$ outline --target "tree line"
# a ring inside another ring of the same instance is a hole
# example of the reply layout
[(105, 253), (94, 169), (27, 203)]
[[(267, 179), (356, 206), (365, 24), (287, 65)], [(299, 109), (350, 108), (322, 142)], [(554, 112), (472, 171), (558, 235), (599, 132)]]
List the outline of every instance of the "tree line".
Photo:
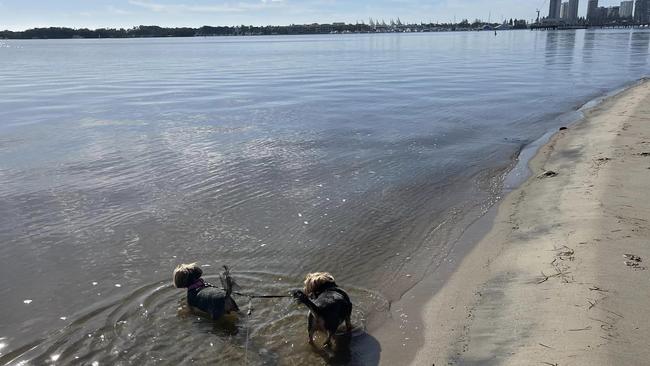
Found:
[(199, 28), (181, 27), (172, 28), (155, 26), (139, 26), (127, 29), (121, 28), (101, 28), (92, 30), (85, 28), (76, 29), (64, 27), (35, 28), (22, 31), (0, 31), (0, 38), (11, 39), (58, 39), (81, 38), (134, 38), (157, 37), (186, 37), (219, 36), (256, 35), (310, 34), (329, 33), (333, 31), (344, 32), (368, 32), (373, 29), (364, 25), (318, 25), (269, 26), (204, 26)]
[[(335, 23), (331, 24), (316, 24), (277, 26), (254, 26), (250, 25), (232, 26), (204, 26), (199, 28), (183, 27), (137, 26), (129, 29), (119, 28), (101, 28), (97, 29), (57, 27), (34, 28), (23, 31), (13, 31), (5, 30), (0, 32), (0, 39), (59, 39), (82, 38), (133, 38), (156, 37), (187, 37), (220, 36), (263, 35), (325, 34), (330, 33), (369, 33), (381, 31), (394, 32), (401, 32), (410, 31), (417, 32), (441, 30), (453, 30), (459, 27), (476, 26), (488, 24), (477, 20), (472, 24), (465, 20), (457, 24), (421, 24), (397, 25), (375, 24), (371, 25), (362, 23), (354, 24)], [(526, 27), (525, 21), (510, 20), (509, 24), (515, 28)], [(497, 25), (495, 22), (490, 25)]]

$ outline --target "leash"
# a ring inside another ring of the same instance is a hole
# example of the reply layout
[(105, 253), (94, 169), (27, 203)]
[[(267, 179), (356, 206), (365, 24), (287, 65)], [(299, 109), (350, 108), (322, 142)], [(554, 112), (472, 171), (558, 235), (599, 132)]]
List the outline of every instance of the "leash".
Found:
[(246, 327), (245, 344), (244, 365), (246, 366), (248, 365), (247, 358), (248, 350), (249, 338), (250, 320), (250, 316), (252, 313), (253, 308), (252, 307), (252, 298), (250, 298), (249, 301), (247, 314), (246, 319)]
[(289, 295), (262, 295), (246, 294), (238, 292), (233, 291), (232, 294), (244, 297), (248, 297), (249, 301), (248, 304), (248, 308), (246, 316), (246, 329), (245, 342), (244, 365), (247, 366), (248, 364), (247, 358), (248, 350), (248, 346), (250, 338), (249, 329), (250, 331), (250, 317), (253, 311), (253, 299), (261, 299), (284, 298), (289, 298), (293, 296)]
[[(245, 324), (246, 330), (245, 335), (244, 366), (248, 366), (248, 346), (250, 339), (250, 318), (253, 311), (253, 299), (262, 299), (285, 298), (291, 298), (291, 295), (269, 295), (249, 294), (245, 294), (240, 292), (232, 291), (232, 287), (236, 285), (229, 275), (229, 267), (224, 266), (225, 271), (220, 278), (224, 291), (228, 292), (227, 289), (231, 291), (230, 293), (236, 295), (249, 298)], [(212, 286), (212, 285), (201, 280), (200, 285), (205, 286)]]
[(290, 298), (293, 296), (289, 295), (262, 295), (246, 294), (238, 292), (232, 292), (232, 294), (233, 294), (244, 297), (248, 297), (249, 299), (266, 298)]

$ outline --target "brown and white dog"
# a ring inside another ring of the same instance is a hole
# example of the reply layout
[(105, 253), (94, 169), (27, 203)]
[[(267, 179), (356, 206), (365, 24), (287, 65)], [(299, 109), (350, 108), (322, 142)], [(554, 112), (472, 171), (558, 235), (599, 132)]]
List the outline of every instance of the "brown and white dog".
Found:
[(239, 308), (234, 300), (231, 296), (234, 284), (229, 272), (228, 266), (224, 266), (224, 271), (221, 277), (223, 289), (214, 286), (204, 281), (201, 277), (203, 273), (202, 269), (196, 263), (182, 264), (176, 267), (173, 273), (173, 283), (176, 288), (187, 288), (187, 303), (194, 312), (207, 314), (214, 320), (218, 320), (225, 314), (232, 312), (239, 312)]
[(316, 330), (327, 332), (327, 340), (322, 347), (330, 347), (332, 339), (340, 325), (344, 322), (346, 323), (346, 330), (348, 334), (352, 331), (352, 327), (350, 318), (352, 310), (352, 304), (347, 293), (338, 287), (332, 275), (326, 272), (307, 273), (304, 283), (304, 291), (298, 290), (294, 291), (292, 295), (299, 302), (305, 305), (309, 308), (308, 323), (309, 343), (314, 345), (314, 335)]

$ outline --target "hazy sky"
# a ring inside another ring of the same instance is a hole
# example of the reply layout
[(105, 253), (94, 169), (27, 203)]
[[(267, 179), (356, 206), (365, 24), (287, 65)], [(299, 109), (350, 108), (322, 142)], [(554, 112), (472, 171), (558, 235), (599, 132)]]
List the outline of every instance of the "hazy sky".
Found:
[[(491, 20), (496, 21), (506, 18), (518, 18), (533, 19), (537, 8), (542, 9), (542, 15), (548, 14), (548, 0), (353, 0), (0, 0), (0, 29), (21, 30), (38, 26), (99, 27), (130, 27), (137, 25), (185, 26), (251, 24), (255, 25), (303, 23), (327, 23), (337, 21), (354, 22), (362, 20), (367, 22), (369, 17), (388, 20), (399, 17), (404, 21), (443, 21), (480, 18), (487, 20), (491, 14)], [(580, 0), (580, 15), (586, 14), (587, 0)], [(612, 0), (600, 0), (602, 5), (613, 5), (619, 2)]]

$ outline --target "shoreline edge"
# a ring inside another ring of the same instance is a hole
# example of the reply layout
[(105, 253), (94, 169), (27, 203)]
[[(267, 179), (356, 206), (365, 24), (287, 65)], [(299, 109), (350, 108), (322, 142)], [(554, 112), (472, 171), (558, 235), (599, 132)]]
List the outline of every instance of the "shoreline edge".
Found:
[(650, 258), (650, 245), (645, 238), (650, 237), (650, 199), (645, 193), (650, 175), (650, 83), (644, 78), (638, 84), (610, 97), (584, 112), (585, 117), (568, 129), (557, 133), (540, 149), (529, 163), (532, 174), (520, 187), (510, 192), (500, 204), (492, 228), (470, 251), (440, 290), (428, 301), (422, 310), (424, 343), (411, 364), (417, 365), (446, 364), (603, 364), (639, 364), (648, 359), (649, 350), (642, 344), (650, 335), (650, 324), (642, 321), (645, 300), (650, 296), (650, 281), (642, 258)]

